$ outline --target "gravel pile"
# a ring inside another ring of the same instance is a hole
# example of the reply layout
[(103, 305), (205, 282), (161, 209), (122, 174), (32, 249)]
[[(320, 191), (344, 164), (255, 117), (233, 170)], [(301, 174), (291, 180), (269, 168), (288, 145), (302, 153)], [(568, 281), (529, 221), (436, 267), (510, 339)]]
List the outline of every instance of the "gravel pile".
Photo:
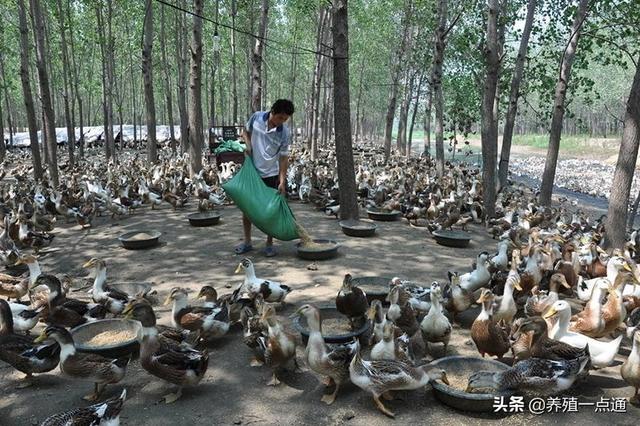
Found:
[[(615, 167), (594, 160), (576, 159), (566, 159), (564, 160), (559, 160), (556, 171), (555, 184), (560, 187), (594, 196), (600, 197), (609, 198)], [(510, 161), (510, 170), (515, 174), (541, 180), (543, 174), (545, 163), (545, 158), (538, 156), (514, 158)], [(638, 179), (634, 179), (632, 186), (631, 198), (635, 198), (640, 186)]]

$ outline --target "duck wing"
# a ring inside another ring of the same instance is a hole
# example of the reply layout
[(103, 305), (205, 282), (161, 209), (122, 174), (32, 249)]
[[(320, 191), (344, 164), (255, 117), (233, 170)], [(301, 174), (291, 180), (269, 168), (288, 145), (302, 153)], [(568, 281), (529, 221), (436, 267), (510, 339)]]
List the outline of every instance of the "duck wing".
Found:
[(128, 294), (120, 290), (119, 290), (109, 286), (105, 287), (105, 293), (106, 291), (108, 297), (111, 298), (125, 302), (128, 302), (130, 298)]
[(74, 409), (60, 413), (54, 414), (46, 419), (40, 426), (81, 426), (107, 424), (116, 424), (115, 420), (119, 417), (121, 411), (126, 397), (126, 390), (123, 390), (121, 395), (110, 399), (103, 402), (86, 407)]
[(355, 342), (348, 344), (328, 344), (327, 347), (328, 352), (327, 355), (330, 364), (337, 366), (343, 366), (348, 367), (348, 366), (355, 355), (357, 351), (357, 347)]

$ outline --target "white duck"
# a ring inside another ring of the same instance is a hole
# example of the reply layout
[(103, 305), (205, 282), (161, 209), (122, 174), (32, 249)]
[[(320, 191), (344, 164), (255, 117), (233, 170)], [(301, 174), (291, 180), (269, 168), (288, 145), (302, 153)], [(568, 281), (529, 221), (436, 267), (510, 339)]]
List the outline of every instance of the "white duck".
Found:
[(631, 353), (621, 367), (621, 377), (635, 389), (634, 396), (629, 400), (637, 402), (639, 400), (640, 378), (640, 330), (633, 330), (633, 344)]
[(431, 303), (431, 307), (428, 313), (421, 322), (420, 326), (424, 341), (434, 343), (443, 343), (445, 354), (451, 335), (452, 327), (448, 319), (443, 313), (443, 309), (441, 304), (442, 290), (439, 283), (433, 282), (431, 285), (430, 295)]
[(449, 301), (448, 299), (447, 309), (454, 314), (463, 312), (469, 308), (474, 300), (472, 295), (469, 291), (465, 290), (460, 287), (460, 276), (456, 273), (448, 273), (450, 282), (451, 294)]
[(476, 268), (474, 271), (460, 275), (460, 286), (461, 288), (470, 292), (474, 292), (484, 286), (488, 284), (491, 278), (491, 275), (487, 267), (488, 265), (488, 252), (482, 252), (477, 256)]
[(519, 251), (514, 249), (512, 266), (505, 283), (503, 296), (495, 298), (495, 303), (498, 305), (495, 311), (494, 316), (495, 321), (504, 320), (507, 324), (511, 324), (517, 312), (517, 307), (513, 295), (514, 288), (522, 292), (522, 288), (520, 285), (520, 277), (517, 271), (517, 266), (519, 258)]
[(396, 360), (396, 351), (394, 331), (394, 324), (387, 320), (382, 327), (381, 339), (372, 347), (370, 356), (372, 360)]
[(558, 320), (554, 325), (550, 326), (548, 334), (551, 339), (558, 340), (578, 348), (582, 348), (588, 345), (592, 365), (599, 368), (608, 366), (612, 363), (618, 351), (622, 339), (622, 335), (615, 339), (609, 342), (600, 341), (586, 336), (579, 333), (571, 332), (568, 330), (571, 313), (570, 305), (565, 301), (560, 300), (554, 303), (548, 311), (543, 316), (544, 320), (557, 316)]
[[(606, 280), (610, 283), (614, 283), (619, 271), (628, 266), (625, 268), (637, 274), (637, 267), (628, 263), (622, 256), (612, 256), (608, 261), (606, 265)], [(600, 283), (605, 279), (601, 277), (597, 277), (589, 280), (582, 280), (577, 287), (577, 294), (579, 299), (585, 301), (589, 300), (593, 291), (593, 289), (596, 283)], [(623, 296), (632, 295), (637, 297), (640, 296), (640, 291), (634, 286), (630, 287), (626, 286), (623, 292)]]
[(408, 281), (402, 280), (398, 277), (395, 277), (391, 279), (390, 287), (401, 285), (410, 297), (409, 302), (414, 310), (425, 313), (429, 311), (431, 306), (430, 302), (426, 300), (429, 293), (429, 289)]
[(92, 297), (94, 302), (104, 304), (109, 311), (114, 315), (121, 314), (124, 310), (130, 299), (126, 293), (106, 285), (107, 277), (106, 261), (95, 258), (93, 258), (83, 264), (83, 268), (95, 268), (95, 274), (94, 283), (91, 291)]
[(489, 263), (497, 270), (502, 271), (506, 271), (508, 268), (509, 259), (508, 256), (508, 250), (510, 246), (509, 240), (503, 240), (498, 243), (498, 252), (495, 256), (490, 259)]
[(245, 275), (244, 282), (237, 291), (237, 294), (241, 295), (247, 292), (252, 295), (262, 294), (264, 301), (272, 303), (277, 302), (284, 302), (285, 297), (293, 290), (290, 287), (275, 281), (260, 278), (256, 278), (254, 266), (250, 259), (244, 258), (234, 272), (238, 273), (244, 269)]
[(520, 279), (526, 281), (525, 287), (529, 289), (540, 284), (543, 275), (542, 266), (545, 260), (544, 258), (545, 254), (544, 250), (541, 247), (534, 245), (530, 250), (529, 256), (524, 270)]

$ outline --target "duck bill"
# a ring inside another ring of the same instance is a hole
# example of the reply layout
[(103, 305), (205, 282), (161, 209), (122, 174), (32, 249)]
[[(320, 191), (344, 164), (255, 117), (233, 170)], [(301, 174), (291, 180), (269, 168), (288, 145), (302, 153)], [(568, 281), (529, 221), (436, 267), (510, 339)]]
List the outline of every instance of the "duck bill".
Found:
[(240, 263), (235, 270), (234, 274), (235, 273), (236, 274), (241, 272), (242, 268), (242, 264)]
[(82, 265), (82, 268), (89, 268), (93, 266), (94, 264), (93, 260), (90, 260), (86, 262)]
[(36, 343), (40, 343), (46, 340), (47, 338), (47, 336), (44, 330), (43, 331), (33, 342)]
[(561, 285), (566, 288), (569, 289), (573, 288), (568, 283), (564, 277), (564, 274), (563, 277), (561, 281)]
[(36, 281), (30, 284), (29, 286), (29, 290), (31, 290), (35, 289), (35, 288), (40, 286), (42, 284), (39, 284), (37, 280)]
[(368, 320), (373, 320), (375, 319), (376, 311), (374, 307), (372, 306), (371, 308), (370, 306), (366, 312), (366, 316)]
[(167, 306), (171, 304), (172, 300), (171, 295), (169, 295), (165, 300), (163, 303), (163, 306)]
[(521, 288), (520, 282), (521, 281), (518, 280), (514, 281), (514, 288), (515, 288), (519, 291), (523, 291), (522, 286)]
[(556, 315), (557, 313), (556, 309), (552, 307), (548, 309), (542, 316), (543, 319), (548, 319)]
[(450, 386), (450, 383), (448, 378), (446, 374), (447, 373), (443, 373), (442, 378), (441, 377), (442, 382), (449, 386)]
[(289, 316), (290, 319), (294, 319), (301, 316), (302, 314), (301, 308), (299, 308), (293, 313)]
[(132, 319), (133, 305), (134, 304), (130, 303), (126, 305), (125, 308), (122, 313), (125, 319)]
[(486, 291), (482, 291), (481, 295), (479, 297), (476, 301), (476, 303), (480, 304), (484, 303), (485, 299), (486, 301), (488, 297), (488, 292)]

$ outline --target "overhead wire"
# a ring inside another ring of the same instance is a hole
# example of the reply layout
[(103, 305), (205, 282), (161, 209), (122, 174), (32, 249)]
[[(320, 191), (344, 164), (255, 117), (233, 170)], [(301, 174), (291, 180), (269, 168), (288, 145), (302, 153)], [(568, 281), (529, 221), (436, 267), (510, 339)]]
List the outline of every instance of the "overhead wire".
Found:
[[(282, 53), (290, 54), (294, 55), (298, 54), (309, 54), (318, 55), (334, 59), (349, 59), (345, 57), (335, 57), (334, 55), (300, 46), (292, 46), (285, 42), (267, 37), (263, 37), (250, 32), (221, 22), (215, 19), (200, 15), (164, 0), (155, 0), (156, 2), (179, 11), (212, 23), (218, 26), (262, 41), (268, 46)], [(286, 51), (275, 46), (284, 46), (293, 47), (294, 50)], [(333, 49), (329, 46), (324, 45), (321, 47), (325, 47), (330, 50)]]

